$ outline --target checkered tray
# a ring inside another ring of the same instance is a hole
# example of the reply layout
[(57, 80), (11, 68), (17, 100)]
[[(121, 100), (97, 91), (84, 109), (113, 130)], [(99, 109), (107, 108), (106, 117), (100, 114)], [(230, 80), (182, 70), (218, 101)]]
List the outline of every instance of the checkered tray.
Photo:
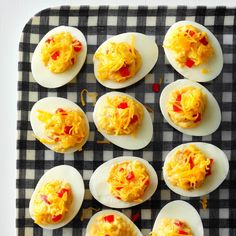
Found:
[[(83, 6), (79, 7), (61, 6), (61, 7), (45, 9), (30, 19), (24, 28), (19, 46), (18, 81), (17, 162), (17, 198), (16, 202), (17, 214), (16, 224), (17, 230), (17, 235), (22, 236), (70, 235), (74, 236), (85, 235), (85, 231), (88, 221), (94, 212), (90, 212), (83, 221), (80, 220), (83, 210), (89, 207), (105, 209), (100, 203), (93, 199), (88, 189), (89, 180), (94, 170), (105, 161), (121, 155), (132, 155), (144, 158), (150, 162), (157, 172), (159, 179), (158, 189), (150, 200), (140, 205), (122, 211), (129, 216), (138, 212), (141, 216), (135, 223), (142, 231), (144, 235), (148, 235), (152, 228), (156, 217), (162, 207), (171, 200), (182, 199), (192, 204), (198, 211), (202, 219), (206, 236), (229, 235), (236, 235), (236, 142), (236, 86), (235, 82), (236, 76), (236, 9), (221, 7), (212, 8), (202, 7), (191, 8), (184, 6), (170, 8), (166, 6), (152, 7), (141, 6), (137, 7), (110, 7), (106, 6), (96, 7)], [(32, 130), (29, 120), (29, 114), (33, 104), (42, 98), (49, 96), (57, 96), (67, 98), (81, 106), (80, 95), (81, 90), (86, 88), (91, 92), (97, 92), (99, 96), (109, 91), (94, 79), (92, 57), (98, 46), (110, 36), (126, 32), (134, 32), (136, 31), (152, 36), (156, 41), (159, 47), (159, 60), (147, 78), (128, 88), (120, 90), (136, 97), (141, 102), (153, 108), (153, 116), (154, 134), (152, 142), (143, 150), (135, 151), (127, 151), (111, 144), (96, 145), (96, 140), (102, 140), (103, 136), (96, 130), (92, 120), (93, 104), (88, 101), (87, 105), (83, 108), (89, 118), (91, 130), (90, 138), (83, 151), (72, 154), (58, 154), (48, 149), (32, 136)], [(214, 81), (204, 84), (212, 93), (220, 105), (222, 113), (222, 122), (218, 130), (210, 136), (202, 137), (194, 137), (185, 135), (173, 129), (164, 119), (160, 112), (159, 101), (160, 93), (152, 92), (152, 84), (163, 78), (161, 90), (169, 83), (182, 77), (166, 61), (162, 45), (163, 39), (167, 30), (174, 22), (187, 19), (199, 22), (211, 30), (218, 39), (222, 47), (224, 56), (224, 66), (222, 72)], [(230, 172), (226, 179), (219, 188), (206, 196), (208, 200), (208, 209), (201, 209), (200, 198), (190, 198), (182, 197), (170, 191), (163, 181), (162, 174), (163, 161), (168, 151), (180, 144), (191, 141), (206, 141), (219, 147), (227, 154), (230, 164)], [(30, 217), (28, 208), (31, 195), (38, 181), (45, 171), (60, 164), (67, 164), (75, 167), (82, 174), (85, 184), (86, 190), (84, 202), (77, 216), (67, 225), (63, 228), (52, 231), (44, 230), (37, 226)], [(88, 46), (88, 55), (85, 64), (76, 79), (63, 87), (55, 89), (48, 89), (38, 85), (32, 77), (31, 68), (31, 62), (32, 54), (39, 40), (50, 30), (58, 25), (67, 25), (79, 28), (87, 38)]]

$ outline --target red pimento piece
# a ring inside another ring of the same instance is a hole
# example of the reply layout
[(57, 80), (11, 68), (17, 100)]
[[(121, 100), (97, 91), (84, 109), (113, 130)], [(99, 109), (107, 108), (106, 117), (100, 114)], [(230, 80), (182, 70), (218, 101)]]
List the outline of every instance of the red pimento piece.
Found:
[(128, 108), (128, 104), (125, 102), (121, 102), (117, 107), (121, 109), (125, 109)]
[(122, 189), (124, 187), (117, 187), (116, 190), (118, 190), (118, 191)]
[(67, 191), (67, 196), (69, 194), (70, 190), (65, 188), (62, 188), (58, 193), (58, 197), (62, 198), (65, 192), (66, 193)]
[(57, 60), (57, 58), (58, 58), (60, 54), (59, 51), (57, 51), (53, 53), (51, 57), (53, 60)]
[(61, 220), (62, 216), (62, 214), (60, 214), (56, 216), (52, 216), (52, 221), (57, 222), (60, 220)]
[(154, 83), (152, 86), (152, 87), (153, 92), (157, 92), (156, 93), (160, 91), (160, 84), (158, 83)]
[(208, 42), (206, 38), (205, 37), (205, 36), (199, 40), (204, 46), (208, 45)]
[(62, 108), (58, 108), (56, 111), (56, 113), (63, 112), (65, 112)]
[(187, 232), (183, 230), (179, 230), (178, 233), (184, 235), (188, 235), (188, 233)]
[(197, 119), (193, 122), (196, 123), (198, 122), (201, 121), (201, 113), (198, 113), (197, 115)]
[(131, 180), (135, 177), (133, 171), (129, 172), (129, 173), (126, 177), (126, 178), (129, 182)]
[(131, 216), (131, 220), (134, 222), (138, 220), (140, 218), (140, 214), (138, 212), (136, 213), (135, 214)]
[(78, 40), (74, 40), (73, 42), (74, 46), (74, 50), (77, 52), (81, 51), (82, 47), (82, 43)]
[(74, 66), (75, 60), (75, 58), (71, 58), (71, 62)]
[(187, 59), (185, 63), (186, 66), (190, 68), (194, 65), (194, 61), (190, 59)]
[(120, 171), (124, 171), (124, 168), (121, 167), (119, 170)]
[(180, 102), (182, 98), (182, 95), (180, 94), (178, 94), (176, 100), (178, 102)]
[(52, 37), (50, 38), (49, 38), (44, 42), (49, 43), (52, 42), (50, 41), (54, 42), (54, 38)]
[(118, 199), (120, 200), (122, 199), (118, 196), (114, 196)]
[(175, 112), (179, 112), (183, 110), (178, 107), (179, 106), (173, 105), (173, 111)]
[(206, 177), (211, 175), (211, 167), (213, 163), (213, 159), (210, 159), (210, 163), (207, 167), (209, 168), (206, 170), (206, 176), (205, 174)]
[(191, 157), (190, 156), (189, 162), (190, 166), (190, 170), (194, 167), (194, 163)]
[(64, 133), (67, 134), (71, 134), (71, 132), (72, 126), (65, 126), (64, 129)]
[(48, 200), (46, 195), (41, 195), (41, 199), (46, 203), (50, 205), (51, 204)]
[(120, 68), (119, 71), (119, 72), (122, 77), (126, 77), (130, 75), (130, 72), (128, 66), (124, 66)]
[(104, 219), (105, 221), (110, 223), (114, 222), (114, 215), (108, 215), (104, 217)]
[(191, 37), (196, 33), (194, 31), (189, 30), (189, 34)]
[(132, 124), (138, 121), (138, 117), (139, 116), (135, 115), (131, 118), (130, 123), (131, 124)]
[(174, 224), (177, 226), (182, 227), (183, 225), (184, 224), (180, 221), (179, 220), (175, 220)]

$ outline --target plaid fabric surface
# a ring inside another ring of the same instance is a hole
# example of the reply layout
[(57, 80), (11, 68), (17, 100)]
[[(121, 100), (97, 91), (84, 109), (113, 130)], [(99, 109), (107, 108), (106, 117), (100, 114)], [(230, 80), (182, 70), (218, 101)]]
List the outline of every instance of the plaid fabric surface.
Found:
[[(95, 213), (91, 211), (82, 222), (80, 218), (85, 208), (91, 207), (105, 209), (99, 202), (92, 198), (88, 188), (89, 180), (94, 170), (100, 165), (111, 158), (123, 155), (132, 155), (144, 158), (150, 162), (157, 172), (159, 180), (158, 189), (150, 200), (140, 205), (122, 211), (129, 216), (136, 213), (140, 213), (140, 218), (135, 222), (144, 235), (148, 235), (152, 228), (156, 217), (162, 207), (172, 200), (182, 199), (192, 204), (198, 211), (202, 219), (206, 236), (229, 235), (236, 235), (236, 123), (236, 90), (235, 86), (236, 72), (236, 9), (221, 7), (211, 8), (203, 7), (191, 8), (184, 6), (173, 8), (169, 8), (165, 6), (153, 7), (140, 6), (136, 8), (124, 6), (120, 7), (90, 7), (86, 6), (78, 7), (63, 6), (44, 10), (29, 20), (24, 28), (19, 47), (19, 61), (18, 68), (19, 72), (18, 91), (18, 113), (17, 130), (18, 134), (17, 147), (17, 198), (16, 202), (17, 216), (16, 222), (17, 234), (21, 236), (52, 236), (68, 235), (72, 236), (85, 235), (85, 230), (90, 217)], [(139, 32), (149, 35), (155, 39), (159, 47), (159, 58), (156, 65), (147, 77), (136, 84), (121, 90), (136, 97), (141, 102), (151, 107), (154, 111), (153, 117), (154, 133), (152, 142), (143, 150), (135, 151), (128, 151), (111, 144), (96, 145), (96, 140), (103, 140), (102, 135), (96, 130), (92, 120), (93, 104), (88, 99), (86, 106), (82, 108), (89, 118), (91, 130), (90, 137), (82, 152), (77, 152), (73, 154), (58, 154), (48, 149), (33, 137), (32, 129), (29, 120), (30, 111), (34, 103), (40, 99), (49, 96), (57, 96), (67, 98), (81, 106), (80, 95), (81, 90), (86, 88), (91, 92), (97, 92), (100, 96), (110, 90), (96, 82), (93, 72), (92, 57), (97, 47), (110, 36), (132, 31)], [(157, 83), (163, 78), (161, 90), (168, 84), (182, 77), (172, 67), (166, 60), (162, 46), (163, 39), (166, 32), (171, 25), (180, 20), (191, 20), (201, 23), (214, 33), (222, 46), (224, 57), (224, 66), (220, 75), (213, 81), (204, 84), (212, 93), (220, 105), (222, 113), (222, 122), (218, 130), (210, 136), (202, 137), (194, 137), (185, 135), (173, 129), (164, 119), (160, 112), (159, 101), (160, 93), (152, 92), (152, 83)], [(188, 198), (179, 196), (168, 189), (163, 180), (162, 173), (163, 160), (168, 152), (178, 145), (190, 141), (203, 141), (211, 143), (219, 147), (227, 154), (230, 164), (230, 173), (218, 189), (207, 195), (208, 203), (207, 209), (201, 209), (200, 198)], [(39, 179), (47, 170), (61, 164), (67, 164), (76, 167), (83, 177), (85, 183), (86, 191), (84, 202), (78, 214), (71, 223), (60, 229), (52, 231), (44, 230), (37, 226), (30, 217), (28, 208), (31, 195)], [(50, 30), (58, 25), (67, 25), (79, 28), (84, 34), (87, 39), (88, 47), (88, 55), (85, 64), (76, 79), (61, 88), (53, 89), (47, 89), (37, 84), (32, 77), (31, 68), (31, 60), (33, 52), (40, 39)]]

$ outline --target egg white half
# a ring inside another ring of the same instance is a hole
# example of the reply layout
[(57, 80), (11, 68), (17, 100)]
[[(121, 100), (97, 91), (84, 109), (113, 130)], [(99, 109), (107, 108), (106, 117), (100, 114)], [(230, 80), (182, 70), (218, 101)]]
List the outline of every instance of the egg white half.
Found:
[(113, 214), (117, 215), (121, 217), (132, 225), (133, 225), (133, 227), (137, 235), (138, 236), (143, 236), (142, 234), (135, 224), (124, 214), (118, 211), (114, 210), (104, 210), (100, 211), (94, 214), (89, 221), (86, 229), (86, 233), (85, 236), (94, 236), (89, 233), (91, 229), (92, 226), (98, 217), (100, 217), (108, 215)]
[(30, 215), (34, 220), (34, 208), (33, 203), (37, 192), (47, 183), (54, 180), (59, 180), (64, 181), (70, 184), (72, 191), (72, 197), (73, 199), (70, 207), (69, 210), (62, 221), (56, 224), (50, 224), (46, 225), (38, 224), (39, 226), (43, 228), (53, 230), (51, 229), (56, 229), (62, 227), (70, 222), (77, 214), (82, 204), (84, 197), (85, 190), (84, 185), (84, 183), (82, 177), (78, 171), (73, 167), (68, 165), (60, 165), (50, 169), (42, 176), (37, 184), (35, 189), (30, 200), (29, 207), (29, 211)]
[[(134, 206), (143, 203), (143, 202), (148, 200), (153, 195), (157, 188), (158, 182), (158, 178), (156, 172), (152, 166), (145, 160), (144, 159), (132, 156), (120, 156), (122, 157), (117, 157), (110, 160), (101, 165), (95, 170), (90, 179), (89, 185), (90, 191), (94, 198), (102, 204), (109, 207), (116, 208), (126, 208)], [(142, 196), (143, 201), (141, 202), (125, 202), (120, 200), (116, 198), (110, 193), (109, 188), (109, 184), (107, 183), (107, 179), (109, 175), (109, 172), (113, 165), (117, 163), (120, 163), (126, 161), (130, 161), (128, 160), (132, 161), (136, 160), (141, 162), (146, 168), (149, 174), (150, 178), (150, 183), (145, 192), (143, 198)]]
[[(79, 72), (81, 69), (85, 61), (87, 53), (87, 43), (85, 37), (81, 31), (76, 28), (67, 26), (60, 26), (55, 28), (54, 28), (47, 33), (40, 41), (35, 50), (32, 57), (31, 68), (33, 76), (37, 83), (44, 87), (49, 88), (55, 88), (60, 87), (71, 81)], [(41, 59), (41, 53), (42, 47), (47, 39), (54, 34), (58, 33), (62, 33), (60, 32), (68, 32), (72, 34), (72, 36), (81, 42), (83, 46), (81, 50), (78, 54), (78, 57), (76, 63), (70, 68), (64, 72), (60, 73), (54, 73), (49, 70), (43, 63)]]
[[(221, 112), (218, 104), (215, 98), (214, 97), (205, 87), (198, 83), (187, 79), (180, 79), (167, 85), (163, 90), (160, 97), (160, 108), (163, 115), (169, 124), (177, 130), (185, 134), (195, 136), (204, 136), (209, 135), (215, 132), (218, 128), (221, 122)], [(202, 119), (199, 124), (199, 125), (193, 128), (183, 128), (176, 125), (170, 118), (168, 114), (167, 106), (171, 93), (176, 90), (187, 86), (192, 86), (201, 89), (202, 92), (207, 95), (207, 104), (206, 109), (204, 112)]]
[[(172, 25), (167, 32), (164, 39), (164, 42), (168, 39), (174, 30), (180, 26), (191, 25), (202, 31), (206, 32), (210, 43), (214, 49), (214, 53), (207, 63), (197, 66), (190, 68), (186, 67), (180, 68), (177, 63), (175, 59), (175, 52), (169, 49), (164, 47), (165, 54), (170, 63), (174, 68), (175, 70), (185, 77), (191, 80), (201, 82), (205, 82), (210, 81), (216, 78), (220, 73), (223, 67), (223, 55), (221, 47), (217, 39), (213, 34), (212, 32), (207, 29), (207, 28), (200, 24), (192, 21), (179, 21)], [(207, 69), (209, 72), (206, 74), (201, 73), (202, 69)]]
[(158, 225), (161, 219), (166, 218), (176, 219), (181, 220), (186, 222), (192, 230), (194, 236), (202, 236), (204, 235), (204, 231), (202, 221), (199, 214), (193, 206), (186, 202), (181, 200), (177, 200), (169, 203), (164, 206), (159, 213), (155, 221), (152, 232), (153, 232), (157, 231)]
[(158, 57), (158, 47), (155, 41), (153, 40), (148, 36), (141, 33), (131, 32), (127, 33), (123, 33), (112, 37), (105, 41), (97, 50), (101, 47), (102, 47), (109, 42), (114, 42), (118, 43), (123, 42), (131, 43), (132, 34), (134, 37), (134, 42), (135, 48), (140, 54), (142, 58), (142, 65), (140, 69), (135, 76), (123, 82), (117, 82), (109, 80), (100, 80), (98, 77), (98, 72), (97, 72), (99, 61), (95, 59), (93, 60), (94, 62), (94, 72), (95, 76), (99, 83), (108, 88), (115, 89), (119, 89), (127, 87), (134, 84), (145, 77), (151, 70), (153, 68), (157, 61)]
[[(167, 186), (174, 192), (180, 195), (188, 197), (197, 197), (206, 195), (215, 190), (225, 179), (228, 173), (229, 169), (229, 164), (228, 159), (226, 155), (222, 150), (215, 146), (211, 144), (202, 142), (193, 142), (189, 143), (181, 144), (170, 151), (167, 155), (165, 159), (163, 170), (163, 174), (164, 180)], [(211, 158), (214, 160), (213, 163), (211, 170), (212, 174), (209, 176), (207, 176), (202, 186), (194, 190), (187, 191), (173, 185), (168, 179), (165, 171), (165, 167), (166, 163), (170, 160), (171, 157), (177, 150), (186, 148), (188, 146), (192, 144), (194, 145), (198, 148), (205, 154), (207, 158)]]
[[(99, 132), (108, 140), (114, 144), (122, 148), (130, 150), (136, 150), (141, 149), (148, 145), (150, 142), (152, 138), (153, 134), (153, 126), (152, 122), (151, 117), (146, 108), (141, 103), (131, 96), (127, 94), (119, 92), (109, 92), (100, 97), (97, 101), (94, 108), (93, 117), (94, 122)], [(143, 120), (135, 135), (129, 134), (131, 135), (111, 135), (100, 129), (99, 130), (98, 115), (99, 113), (106, 103), (107, 96), (112, 97), (117, 96), (117, 95), (121, 96), (125, 96), (129, 97), (133, 99), (137, 102), (142, 105), (144, 111), (144, 115)]]
[[(87, 127), (87, 137), (85, 137), (83, 144), (82, 142), (82, 146), (85, 144), (88, 139), (89, 135), (89, 123), (87, 118), (84, 112), (78, 105), (71, 101), (67, 99), (59, 97), (47, 97), (40, 100), (34, 104), (31, 110), (30, 116), (30, 120), (33, 131), (36, 137), (42, 137), (47, 138), (44, 133), (44, 123), (40, 121), (37, 117), (37, 110), (41, 110), (53, 113), (59, 108), (66, 109), (66, 108), (79, 110), (83, 113), (85, 121), (85, 123)], [(75, 147), (67, 150), (65, 153), (70, 153), (74, 152), (78, 150), (79, 149)], [(45, 146), (54, 151), (53, 149), (53, 145), (48, 144), (44, 144)]]

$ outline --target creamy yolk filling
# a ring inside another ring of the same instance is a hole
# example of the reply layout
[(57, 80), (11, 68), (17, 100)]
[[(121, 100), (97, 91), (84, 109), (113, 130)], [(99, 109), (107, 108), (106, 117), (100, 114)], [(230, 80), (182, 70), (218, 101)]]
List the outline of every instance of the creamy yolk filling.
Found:
[(125, 96), (116, 96), (112, 97), (107, 97), (106, 101), (103, 106), (99, 112), (98, 117), (98, 123), (99, 129), (104, 130), (107, 134), (116, 135), (126, 135), (133, 134), (137, 131), (141, 124), (143, 119), (144, 113), (142, 105), (137, 102), (133, 99), (129, 97)]
[(33, 213), (34, 219), (36, 224), (41, 224), (45, 225), (50, 224), (55, 224), (61, 222), (64, 218), (66, 214), (69, 210), (72, 200), (72, 191), (70, 185), (63, 181), (55, 180), (50, 182), (49, 182), (42, 186), (42, 187), (36, 194), (33, 203)]
[(138, 161), (125, 161), (125, 162), (114, 164), (110, 170), (109, 175), (107, 181), (109, 185), (109, 189), (112, 195), (118, 199), (119, 199), (126, 202), (134, 202), (132, 201), (140, 202), (142, 201), (142, 197), (150, 183), (150, 178), (145, 166), (140, 162)]
[(165, 41), (163, 46), (171, 50), (175, 53), (175, 59), (179, 67), (187, 66), (189, 68), (203, 64), (207, 62), (212, 56), (214, 52), (213, 48), (207, 36), (206, 32), (203, 32), (194, 27), (190, 25), (184, 25), (186, 26), (181, 26), (175, 29), (171, 34)]
[(114, 214), (108, 214), (110, 215), (101, 216), (97, 218), (91, 228), (90, 233), (91, 236), (136, 236), (137, 234), (132, 225), (128, 222), (122, 217), (118, 215)]
[(192, 190), (200, 187), (203, 183), (207, 176), (211, 175), (211, 168), (213, 163), (213, 159), (207, 158), (205, 154), (194, 145), (190, 145), (185, 148), (177, 150), (171, 157), (166, 164), (164, 168), (165, 173), (168, 179), (173, 185), (178, 187), (184, 190)]
[(177, 125), (183, 128), (192, 128), (200, 124), (202, 117), (207, 105), (207, 99), (205, 94), (203, 94), (201, 90), (197, 88), (189, 86), (188, 86), (181, 89), (175, 90), (171, 95), (168, 103), (167, 106), (168, 113), (171, 120)]
[(110, 42), (101, 47), (95, 54), (94, 57), (99, 62), (98, 67), (98, 78), (101, 80), (112, 80), (116, 82), (123, 82), (132, 77), (138, 72), (142, 64), (142, 59), (140, 53), (135, 49), (134, 44), (134, 36), (133, 36), (130, 44), (123, 42), (120, 43)]
[(41, 58), (44, 64), (51, 72), (56, 73), (61, 73), (67, 70), (75, 64), (77, 60), (77, 56), (80, 51), (81, 51), (82, 47), (82, 43), (78, 40), (73, 37), (69, 32), (60, 32), (62, 33), (55, 34), (48, 38), (44, 43), (42, 47), (41, 54)]
[(182, 235), (193, 236), (193, 234), (190, 227), (185, 222), (175, 219), (163, 218), (165, 219), (161, 219), (159, 225), (158, 223), (158, 228), (156, 232), (152, 232), (151, 236), (180, 236)]
[(64, 152), (71, 148), (77, 147), (80, 152), (84, 143), (84, 141), (88, 134), (88, 130), (84, 115), (81, 111), (77, 110), (65, 110), (59, 107), (54, 113), (46, 112), (47, 111), (38, 110), (38, 114), (37, 118), (44, 123), (44, 133), (46, 138), (41, 138), (37, 137), (42, 143), (46, 144), (53, 145), (53, 150), (56, 151)]

